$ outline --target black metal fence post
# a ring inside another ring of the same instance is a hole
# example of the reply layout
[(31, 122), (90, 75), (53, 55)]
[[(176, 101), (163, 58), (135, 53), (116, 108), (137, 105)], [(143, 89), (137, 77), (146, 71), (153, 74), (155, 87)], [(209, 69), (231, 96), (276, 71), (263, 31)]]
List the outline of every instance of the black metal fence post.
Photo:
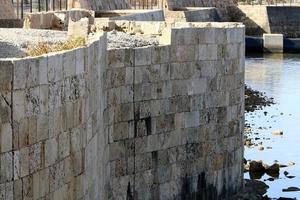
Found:
[(41, 0), (38, 0), (38, 12), (41, 12)]
[(24, 0), (21, 0), (21, 19), (23, 19), (24, 15)]
[(46, 11), (48, 11), (48, 0), (45, 0), (45, 5), (46, 3), (45, 7), (46, 5)]
[(33, 10), (32, 5), (33, 7), (32, 0), (30, 0), (29, 4), (30, 2), (30, 12), (31, 14)]

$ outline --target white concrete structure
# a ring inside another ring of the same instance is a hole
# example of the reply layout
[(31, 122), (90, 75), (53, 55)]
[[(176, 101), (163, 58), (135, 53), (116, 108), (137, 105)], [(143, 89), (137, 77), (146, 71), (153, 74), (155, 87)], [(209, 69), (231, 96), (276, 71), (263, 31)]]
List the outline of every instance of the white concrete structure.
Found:
[(264, 50), (267, 52), (278, 53), (282, 53), (283, 51), (283, 34), (265, 34), (263, 35), (264, 45)]

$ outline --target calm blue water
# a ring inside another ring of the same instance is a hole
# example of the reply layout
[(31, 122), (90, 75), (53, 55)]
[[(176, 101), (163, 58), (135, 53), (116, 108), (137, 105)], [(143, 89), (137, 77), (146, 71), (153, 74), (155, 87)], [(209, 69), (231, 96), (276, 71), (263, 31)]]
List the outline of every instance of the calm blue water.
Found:
[[(246, 83), (254, 89), (265, 92), (268, 97), (273, 97), (276, 104), (251, 114), (246, 114), (246, 119), (247, 123), (252, 124), (253, 131), (259, 133), (259, 135), (252, 134), (253, 138), (258, 137), (261, 139), (257, 141), (263, 142), (264, 151), (259, 151), (258, 147), (250, 148), (245, 147), (245, 158), (255, 160), (263, 160), (264, 163), (273, 164), (274, 160), (278, 160), (280, 164), (286, 164), (289, 162), (295, 162), (294, 166), (285, 168), (281, 168), (279, 178), (274, 181), (264, 181), (271, 187), (268, 191), (268, 196), (273, 198), (284, 197), (296, 198), (300, 200), (300, 192), (282, 192), (282, 189), (290, 187), (300, 187), (300, 55), (265, 55), (262, 57), (248, 57), (246, 60)], [(274, 136), (270, 133), (274, 130), (283, 130), (283, 136)], [(297, 177), (291, 179), (287, 178), (283, 173), (285, 171), (289, 172), (289, 175)], [(260, 180), (265, 180), (270, 177), (265, 174)], [(248, 172), (244, 178), (249, 178)], [(264, 114), (265, 110), (267, 113), (266, 117)], [(268, 149), (265, 147), (272, 147), (272, 149)]]

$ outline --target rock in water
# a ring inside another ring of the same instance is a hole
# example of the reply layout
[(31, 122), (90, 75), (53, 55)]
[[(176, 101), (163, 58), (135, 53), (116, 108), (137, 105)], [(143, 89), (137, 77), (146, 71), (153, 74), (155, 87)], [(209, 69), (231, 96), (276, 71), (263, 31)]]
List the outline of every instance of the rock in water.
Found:
[(283, 192), (293, 192), (300, 191), (300, 188), (296, 187), (289, 187), (286, 189), (282, 189)]
[(252, 172), (264, 172), (265, 170), (265, 169), (263, 165), (262, 161), (251, 161), (250, 164), (249, 171)]
[(275, 164), (277, 163), (274, 164), (270, 166), (265, 166), (265, 170), (267, 174), (273, 177), (278, 177), (279, 175), (280, 168), (279, 164)]
[(272, 135), (283, 135), (283, 131), (281, 130), (274, 130), (276, 131), (272, 131)]

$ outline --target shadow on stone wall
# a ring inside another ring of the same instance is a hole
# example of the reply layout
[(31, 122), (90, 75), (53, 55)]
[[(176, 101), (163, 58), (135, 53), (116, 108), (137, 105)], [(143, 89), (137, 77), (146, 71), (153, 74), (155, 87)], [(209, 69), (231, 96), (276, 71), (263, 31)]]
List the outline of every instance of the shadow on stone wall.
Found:
[(259, 25), (254, 21), (247, 16), (241, 9), (235, 6), (232, 6), (228, 8), (229, 10), (229, 21), (234, 22), (242, 22), (245, 26), (246, 35), (251, 36), (262, 36), (262, 35), (267, 32)]

